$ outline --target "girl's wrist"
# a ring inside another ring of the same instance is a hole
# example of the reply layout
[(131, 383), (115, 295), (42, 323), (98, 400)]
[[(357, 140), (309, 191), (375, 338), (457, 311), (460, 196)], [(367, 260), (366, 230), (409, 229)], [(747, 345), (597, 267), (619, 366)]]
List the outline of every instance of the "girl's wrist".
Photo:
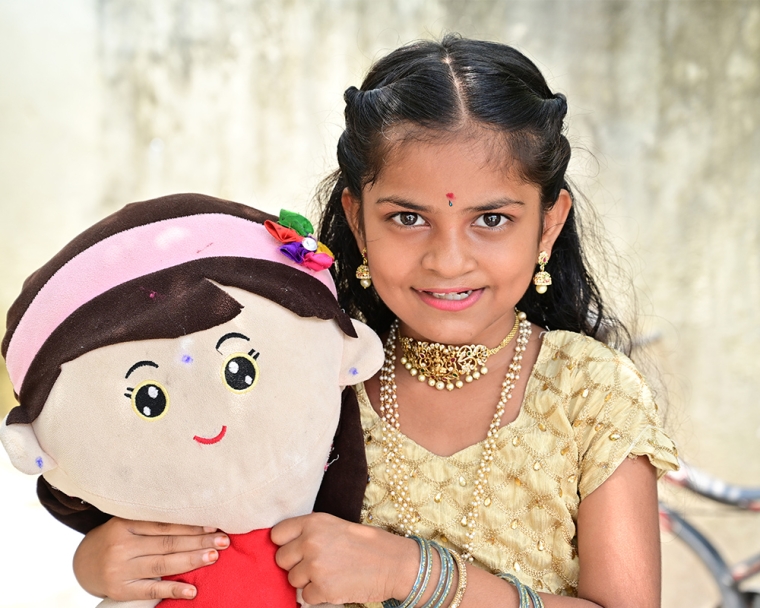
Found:
[(388, 597), (403, 601), (411, 591), (418, 574), (420, 562), (420, 552), (418, 544), (410, 538), (395, 536), (397, 548), (390, 554), (391, 562), (391, 568), (389, 572), (389, 584), (386, 588), (390, 594)]

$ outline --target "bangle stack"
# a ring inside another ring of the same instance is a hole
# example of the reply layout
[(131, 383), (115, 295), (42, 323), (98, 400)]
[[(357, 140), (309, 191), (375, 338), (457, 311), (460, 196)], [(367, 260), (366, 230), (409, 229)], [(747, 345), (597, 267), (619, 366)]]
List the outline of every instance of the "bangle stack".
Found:
[(455, 563), (459, 575), (458, 582), (454, 597), (448, 608), (458, 608), (461, 603), (466, 587), (467, 581), (466, 567), (464, 561), (459, 554), (436, 543), (414, 536), (409, 536), (418, 543), (420, 551), (420, 563), (416, 580), (408, 596), (401, 603), (394, 599), (383, 601), (383, 608), (414, 608), (423, 597), (430, 581), (433, 565), (432, 553), (433, 549), (438, 553), (441, 564), (441, 572), (436, 586), (430, 599), (421, 606), (421, 608), (442, 608), (451, 590), (454, 578)]
[(519, 597), (519, 608), (544, 608), (543, 602), (538, 594), (530, 587), (522, 583), (517, 577), (510, 573), (500, 573), (495, 574), (500, 578), (512, 584), (517, 589)]
[[(387, 600), (382, 603), (383, 608), (415, 608), (425, 594), (430, 581), (433, 568), (433, 549), (438, 553), (441, 564), (440, 576), (432, 595), (420, 608), (442, 608), (451, 590), (453, 584), (455, 564), (458, 572), (458, 582), (454, 596), (447, 608), (459, 608), (467, 586), (467, 577), (466, 562), (456, 551), (450, 550), (434, 542), (413, 535), (409, 537), (418, 544), (420, 551), (420, 563), (416, 579), (408, 596), (401, 602), (394, 599)], [(524, 584), (513, 574), (500, 572), (495, 575), (511, 584), (517, 589), (519, 597), (519, 608), (544, 608), (541, 598), (532, 588)]]

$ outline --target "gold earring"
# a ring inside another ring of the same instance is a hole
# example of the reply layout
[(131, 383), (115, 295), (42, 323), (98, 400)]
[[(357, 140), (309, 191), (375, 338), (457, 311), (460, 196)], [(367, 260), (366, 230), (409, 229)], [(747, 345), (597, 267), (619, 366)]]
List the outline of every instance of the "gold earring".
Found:
[(547, 286), (551, 285), (552, 283), (551, 275), (545, 271), (545, 266), (549, 260), (549, 254), (545, 251), (541, 251), (538, 256), (538, 263), (540, 270), (535, 273), (533, 280), (536, 291), (540, 294), (544, 294), (547, 290)]
[(356, 270), (356, 278), (360, 280), (361, 285), (365, 290), (371, 286), (371, 276), (370, 271), (368, 265), (368, 261), (366, 257), (367, 250), (364, 248), (361, 253), (362, 257), (362, 263)]

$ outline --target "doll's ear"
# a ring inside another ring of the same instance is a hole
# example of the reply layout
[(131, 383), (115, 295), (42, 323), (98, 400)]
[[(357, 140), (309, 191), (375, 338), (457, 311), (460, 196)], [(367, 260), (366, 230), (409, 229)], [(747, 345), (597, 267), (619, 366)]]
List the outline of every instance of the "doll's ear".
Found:
[(379, 337), (366, 325), (356, 320), (352, 319), (353, 326), (359, 338), (354, 338), (344, 335), (344, 347), (339, 380), (341, 386), (354, 385), (370, 378), (382, 367), (384, 356), (382, 343)]
[(57, 467), (56, 462), (41, 448), (31, 424), (16, 423), (8, 425), (6, 416), (0, 427), (0, 441), (10, 457), (11, 463), (23, 473), (34, 475), (44, 473)]

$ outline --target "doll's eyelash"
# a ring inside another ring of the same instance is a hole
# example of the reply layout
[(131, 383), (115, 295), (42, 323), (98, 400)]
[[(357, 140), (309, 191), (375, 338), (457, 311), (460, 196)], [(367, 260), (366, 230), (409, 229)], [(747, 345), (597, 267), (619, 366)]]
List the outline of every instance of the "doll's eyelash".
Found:
[(249, 357), (250, 356), (255, 360), (257, 360), (260, 354), (259, 352), (254, 349), (250, 350), (248, 353)]
[(132, 394), (134, 390), (134, 387), (127, 387), (126, 391), (127, 391), (124, 395), (125, 397), (130, 398), (132, 397)]

